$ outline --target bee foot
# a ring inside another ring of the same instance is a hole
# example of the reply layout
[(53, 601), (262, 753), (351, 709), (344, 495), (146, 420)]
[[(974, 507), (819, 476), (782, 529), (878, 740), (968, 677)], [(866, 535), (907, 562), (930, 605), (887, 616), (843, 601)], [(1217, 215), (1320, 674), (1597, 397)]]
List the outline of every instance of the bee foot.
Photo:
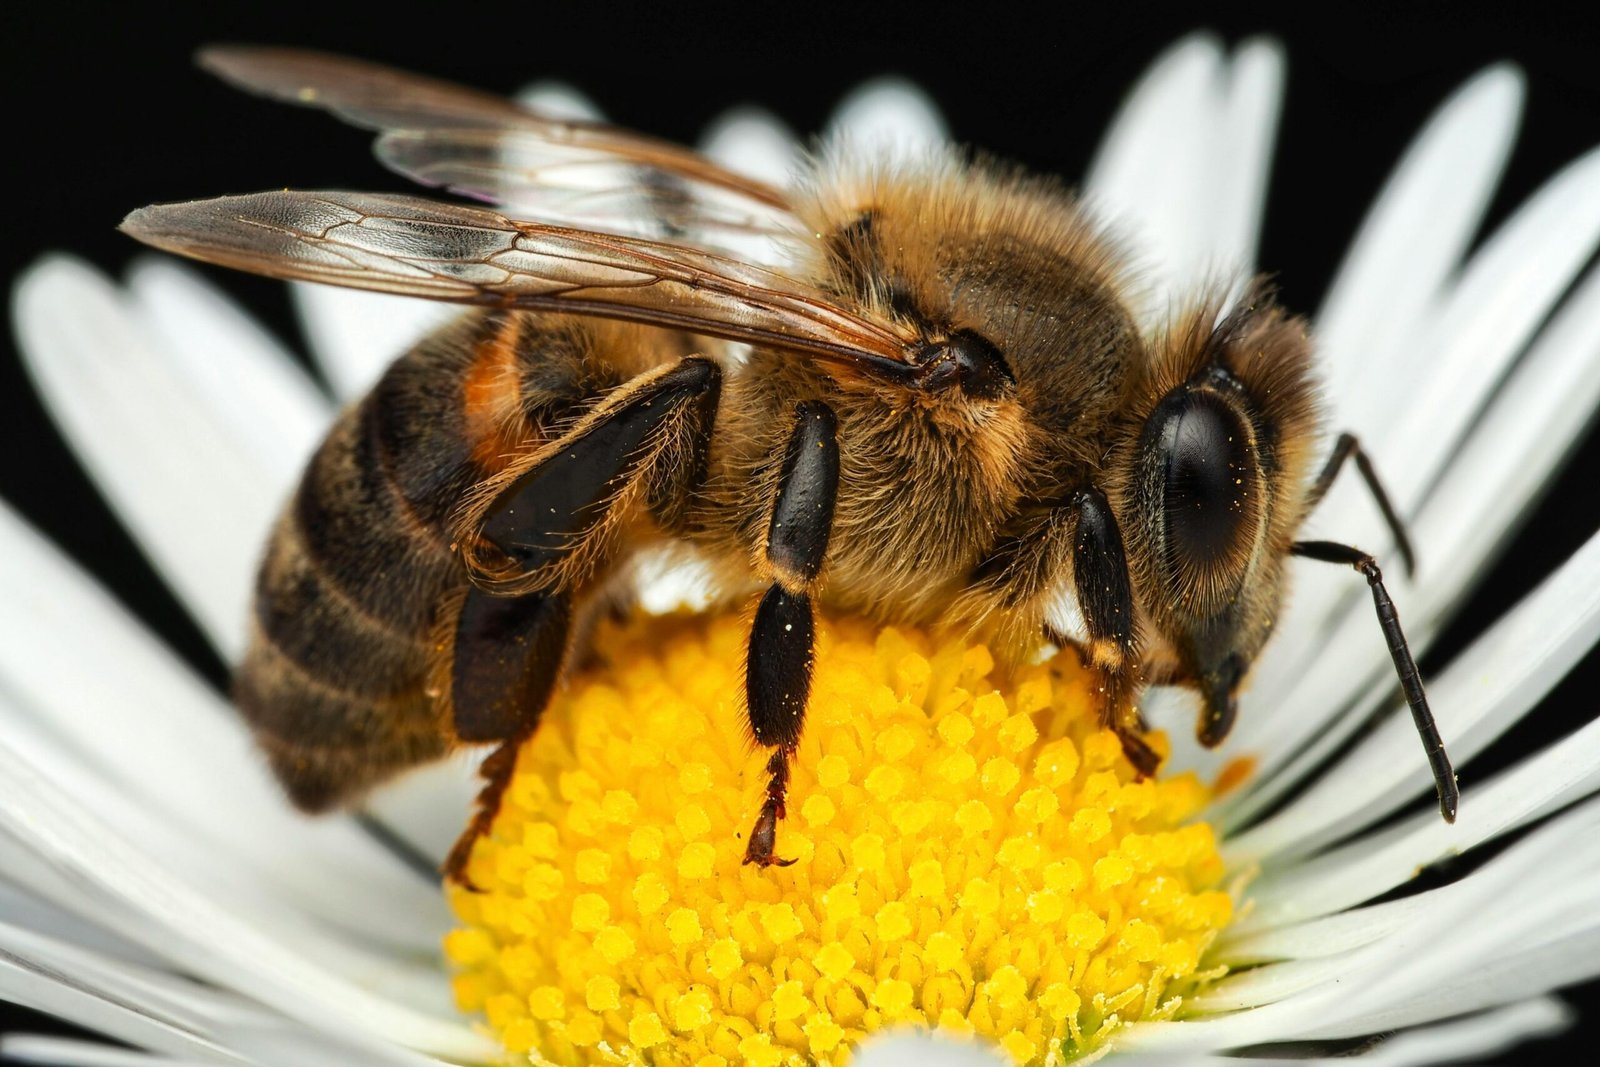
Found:
[(513, 775), (520, 738), (505, 739), (483, 762), (479, 772), (485, 783), (477, 799), (477, 810), (467, 827), (455, 842), (441, 867), (444, 879), (472, 892), (483, 892), (465, 873), (477, 840), (489, 832), (499, 811), (503, 797)]
[(776, 866), (785, 867), (793, 864), (796, 860), (778, 858), (774, 854), (776, 831), (778, 822), (783, 816), (783, 806), (781, 802), (769, 797), (762, 809), (751, 832), (743, 864), (755, 864), (762, 867)]
[(483, 889), (474, 883), (466, 873), (466, 869), (471, 857), (473, 847), (483, 831), (475, 819), (473, 824), (457, 839), (440, 869), (442, 875), (446, 882), (452, 883), (472, 893), (483, 893)]
[(1161, 764), (1161, 757), (1145, 740), (1132, 730), (1118, 730), (1117, 734), (1125, 756), (1133, 766), (1139, 779), (1143, 779), (1153, 777)]

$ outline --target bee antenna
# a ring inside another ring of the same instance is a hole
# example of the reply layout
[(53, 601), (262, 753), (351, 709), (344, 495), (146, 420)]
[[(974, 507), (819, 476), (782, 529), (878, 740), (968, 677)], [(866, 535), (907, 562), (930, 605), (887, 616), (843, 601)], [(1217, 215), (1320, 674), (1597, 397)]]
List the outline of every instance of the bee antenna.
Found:
[(1459, 790), (1454, 771), (1428, 704), (1420, 674), (1400, 625), (1397, 610), (1385, 587), (1378, 564), (1372, 556), (1352, 546), (1326, 541), (1302, 541), (1293, 544), (1291, 555), (1332, 563), (1349, 565), (1365, 576), (1372, 592), (1376, 613), (1418, 733), (1422, 741), (1435, 782), (1441, 812), (1446, 822), (1454, 823), (1459, 805)]

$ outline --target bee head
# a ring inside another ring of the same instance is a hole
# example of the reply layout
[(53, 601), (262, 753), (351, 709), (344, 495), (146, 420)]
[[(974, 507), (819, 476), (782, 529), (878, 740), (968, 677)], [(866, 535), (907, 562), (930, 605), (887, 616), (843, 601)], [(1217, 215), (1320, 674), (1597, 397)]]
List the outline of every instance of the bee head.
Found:
[(1132, 575), (1147, 631), (1175, 659), (1173, 677), (1197, 688), (1207, 708), (1198, 733), (1207, 746), (1219, 743), (1231, 727), (1237, 688), (1273, 629), (1281, 598), (1285, 560), (1302, 516), (1308, 460), (1316, 431), (1309, 344), (1301, 325), (1254, 292), (1218, 322), (1214, 305), (1193, 313), (1155, 344), (1151, 369), (1133, 410), (1137, 431), (1120, 461), (1125, 481), (1121, 511)]

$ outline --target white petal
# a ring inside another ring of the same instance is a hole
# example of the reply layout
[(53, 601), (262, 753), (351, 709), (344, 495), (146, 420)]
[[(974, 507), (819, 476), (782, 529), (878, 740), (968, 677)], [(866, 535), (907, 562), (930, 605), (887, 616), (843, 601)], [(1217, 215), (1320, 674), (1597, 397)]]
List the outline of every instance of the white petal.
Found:
[(515, 101), (527, 109), (555, 118), (584, 122), (599, 122), (605, 119), (600, 109), (588, 96), (569, 84), (554, 80), (542, 80), (525, 87), (515, 95)]
[(1125, 101), (1105, 136), (1083, 183), (1084, 200), (1094, 213), (1130, 239), (1145, 281), (1143, 296), (1136, 295), (1143, 318), (1162, 318), (1182, 299), (1173, 292), (1175, 279), (1191, 281), (1203, 273), (1209, 260), (1205, 214), (1211, 209), (1197, 199), (1202, 190), (1191, 161), (1208, 159), (1215, 146), (1209, 143), (1220, 123), (1227, 76), (1221, 44), (1212, 34), (1200, 33), (1185, 38), (1159, 57)]
[(492, 1044), (457, 1021), (412, 1010), (328, 971), (279, 941), (272, 930), (241, 921), (228, 907), (176, 880), (169, 872), (102, 828), (91, 816), (21, 762), (0, 741), (0, 830), (33, 848), (91, 892), (103, 898), (105, 924), (173, 961), (175, 966), (278, 1009), (291, 1018), (337, 1034), (348, 1031), (382, 1036), (396, 1043), (449, 1056), (489, 1058)]
[[(437, 1056), (397, 1045), (385, 1035), (343, 1030), (333, 1033), (304, 1026), (265, 1025), (254, 1027), (234, 1027), (225, 1031), (229, 1047), (245, 1052), (255, 1064), (288, 1064), (294, 1067), (347, 1067), (352, 1064), (376, 1067), (455, 1067), (463, 1060), (458, 1054), (442, 1053)], [(470, 1063), (484, 1062), (482, 1051), (466, 1059)], [(495, 1055), (500, 1055), (499, 1046), (494, 1044)]]
[(8, 882), (0, 882), (0, 922), (31, 931), (48, 938), (87, 949), (102, 955), (148, 966), (160, 966), (158, 958), (140, 947), (101, 928), (86, 923), (54, 902), (58, 894), (51, 894), (48, 898), (23, 889), (10, 881), (34, 883), (34, 878), (20, 879), (16, 872), (7, 870)]
[[(1124, 108), (1091, 172), (1086, 189), (1090, 202), (1115, 225), (1136, 235), (1134, 251), (1142, 257), (1141, 299), (1145, 316), (1162, 316), (1213, 282), (1233, 280), (1235, 296), (1253, 272), (1282, 94), (1284, 62), (1280, 45), (1262, 38), (1244, 43), (1232, 59), (1225, 59), (1212, 39), (1199, 34), (1178, 45), (1148, 74), (1149, 98), (1142, 85)], [(1159, 144), (1155, 138), (1172, 134), (1174, 121), (1182, 126), (1183, 145)]]
[(1399, 1034), (1382, 1043), (1371, 1053), (1360, 1057), (1364, 1063), (1377, 1067), (1411, 1067), (1415, 1065), (1463, 1062), (1478, 1062), (1522, 1043), (1561, 1032), (1572, 1024), (1576, 1013), (1555, 998), (1542, 997), (1516, 1003), (1474, 1016)]
[(760, 108), (742, 107), (725, 112), (710, 124), (700, 140), (700, 151), (724, 168), (783, 188), (791, 181), (799, 159), (799, 142), (793, 132), (777, 117)]
[(1518, 517), (1528, 513), (1559, 467), (1577, 447), (1600, 406), (1600, 269), (1591, 270), (1494, 398), (1437, 487), (1431, 490), (1412, 528), (1418, 543), (1427, 546), (1426, 580), (1418, 584), (1416, 615), (1442, 621), (1449, 616), (1491, 559), (1507, 543)]
[(289, 353), (197, 272), (170, 260), (153, 258), (138, 259), (129, 273), (128, 286), (138, 310), (143, 314), (162, 350), (252, 454), (276, 478), (275, 495), (286, 494), (335, 414), (332, 404)]
[(1231, 65), (1222, 103), (1218, 141), (1205, 159), (1210, 165), (1210, 188), (1202, 202), (1209, 207), (1208, 270), (1245, 276), (1254, 272), (1262, 217), (1283, 92), (1284, 60), (1280, 44), (1259, 38), (1241, 45)]
[[(417, 953), (434, 956), (444, 924), (429, 926), (427, 913), (419, 914), (407, 931), (422, 935), (417, 938), (387, 938), (388, 946), (375, 949), (357, 942), (336, 926), (318, 922), (292, 905), (299, 894), (273, 871), (249, 870), (198, 834), (157, 815), (101, 777), (63, 757), (25, 721), (12, 720), (5, 726), (6, 743), (37, 773), (70, 793), (76, 803), (97, 813), (107, 832), (144, 858), (212, 899), (227, 901), (234, 918), (257, 929), (270, 929), (283, 947), (327, 969), (413, 1006), (448, 1011), (449, 999), (446, 979), (437, 967), (414, 963)], [(91, 923), (89, 934), (110, 949), (109, 955), (130, 962), (148, 961), (146, 951), (125, 952), (121, 939), (98, 937), (100, 902), (38, 862), (38, 856), (8, 837), (0, 837), (0, 867), (32, 894), (74, 914), (79, 928)], [(344, 911), (355, 913), (364, 902), (346, 896)], [(350, 922), (358, 931), (375, 927), (371, 917)], [(81, 943), (83, 939), (68, 927), (65, 940)], [(378, 939), (389, 931), (376, 930)]]
[(1491, 863), (1443, 890), (1428, 894), (1432, 905), (1423, 916), (1385, 943), (1360, 953), (1369, 964), (1361, 971), (1351, 970), (1343, 978), (1340, 1010), (1348, 1022), (1326, 1019), (1314, 1023), (1313, 1032), (1326, 1033), (1329, 1027), (1405, 1025), (1532, 995), (1593, 975), (1600, 965), (1593, 948), (1600, 939), (1600, 916), (1594, 911), (1592, 888), (1600, 874), (1600, 844), (1594, 837), (1600, 826), (1600, 803), (1592, 800), (1535, 832)]
[(55, 256), (32, 268), (17, 287), (16, 318), (23, 354), (33, 378), (80, 459), (151, 559), (225, 656), (239, 652), (260, 539), (279, 504), (280, 485), (183, 379), (117, 290), (102, 276), (79, 262)]
[(1506, 163), (1524, 96), (1521, 77), (1512, 68), (1497, 65), (1472, 79), (1443, 105), (1407, 151), (1365, 219), (1316, 319), (1330, 402), (1339, 426), (1355, 425), (1353, 403), (1372, 391), (1365, 385), (1368, 372), (1383, 366), (1411, 342), (1410, 328), (1423, 319), (1469, 244)]
[[(1358, 232), (1316, 319), (1317, 348), (1330, 429), (1359, 431), (1371, 445), (1390, 427), (1376, 425), (1370, 415), (1396, 389), (1395, 380), (1439, 354), (1425, 346), (1437, 325), (1440, 296), (1474, 235), (1509, 153), (1522, 101), (1521, 77), (1509, 67), (1493, 67), (1474, 78), (1443, 105), (1406, 152)], [(1356, 603), (1347, 582), (1324, 566), (1295, 566), (1295, 593), (1281, 619), (1280, 635), (1261, 660), (1245, 702), (1256, 701), (1269, 711), (1241, 717), (1241, 726), (1264, 722), (1273, 706), (1287, 702), (1285, 687), (1299, 679), (1321, 644), (1321, 628)], [(1351, 484), (1337, 485), (1312, 521), (1347, 542), (1373, 529), (1374, 507)], [(1345, 688), (1325, 695), (1318, 704), (1337, 703), (1351, 691)], [(1378, 452), (1379, 471), (1387, 478), (1394, 465)], [(1291, 745), (1267, 749), (1264, 738), (1251, 744), (1265, 751), (1287, 751)], [(1380, 540), (1363, 546), (1375, 552), (1388, 543), (1380, 531)]]
[(186, 1023), (197, 1030), (207, 1030), (213, 1021), (261, 1021), (272, 1016), (263, 1008), (225, 990), (211, 987), (162, 968), (153, 968), (91, 951), (18, 927), (0, 924), (0, 945), (7, 954), (75, 979), (90, 982), (104, 991), (128, 997), (149, 1010)]
[[(1348, 951), (1262, 967), (1225, 979), (1190, 1004), (1197, 1011), (1233, 1011), (1220, 1021), (1200, 1016), (1197, 1029), (1157, 1036), (1166, 1045), (1205, 1048), (1272, 1040), (1341, 1038), (1384, 1031), (1493, 1007), (1592, 976), (1600, 967), (1594, 948), (1600, 941), (1600, 919), (1592, 907), (1592, 886), (1600, 871), (1600, 845), (1593, 838), (1600, 821), (1600, 803), (1592, 801), (1550, 823), (1488, 865), (1449, 886), (1424, 894), (1426, 907), (1408, 909), (1406, 921)], [(1392, 903), (1362, 910), (1388, 913)], [(1304, 928), (1330, 925), (1332, 919), (1304, 924)], [(1249, 939), (1259, 943), (1272, 940), (1270, 933)]]
[(1402, 1028), (1499, 1006), (1511, 999), (1540, 993), (1595, 976), (1595, 953), (1600, 950), (1600, 934), (1592, 931), (1587, 936), (1572, 939), (1564, 953), (1512, 953), (1495, 956), (1492, 966), (1483, 966), (1483, 960), (1472, 960), (1465, 970), (1458, 959), (1448, 974), (1437, 968), (1409, 980), (1410, 984), (1396, 988), (1373, 987), (1372, 994), (1348, 1004), (1348, 1016), (1327, 1018), (1304, 1029), (1308, 1039), (1335, 1038)]
[(448, 1067), (456, 1061), (439, 1059), (397, 1046), (380, 1035), (363, 1038), (359, 1034), (343, 1031), (332, 1033), (300, 1027), (264, 1026), (231, 1028), (227, 1034), (228, 1046), (246, 1053), (253, 1063), (291, 1065), (295, 1067), (348, 1067), (353, 1064), (376, 1067)]
[[(336, 1062), (413, 1067), (436, 1062), (399, 1047), (385, 1037), (364, 1037), (358, 1032), (312, 1031), (225, 991), (172, 975), (125, 965), (48, 941), (27, 931), (0, 927), (0, 953), (34, 969), (35, 973), (104, 999), (107, 1007), (129, 1010), (133, 1017), (119, 1020), (111, 1011), (103, 1014), (123, 1024), (102, 1029), (107, 1033), (161, 1051), (181, 1051), (194, 1059), (121, 1060), (107, 1057), (139, 1055), (83, 1042), (61, 1043), (57, 1051), (82, 1057), (57, 1061), (46, 1060), (50, 1039), (37, 1039), (37, 1043), (7, 1039), (0, 1046), (9, 1055), (31, 1052), (41, 1061), (99, 1064), (242, 1063)], [(298, 1047), (321, 1050), (321, 1060), (263, 1055), (259, 1050)], [(66, 1016), (81, 1024), (87, 1021), (83, 1015)], [(337, 1053), (343, 1060), (327, 1059)]]
[(1254, 910), (1240, 919), (1234, 929), (1241, 933), (1334, 912), (1383, 893), (1407, 880), (1421, 867), (1489, 840), (1600, 788), (1600, 721), (1596, 721), (1514, 768), (1480, 784), (1467, 783), (1456, 824), (1445, 824), (1435, 811), (1427, 811), (1311, 859), (1264, 875), (1253, 887)]
[(415, 345), (417, 341), (461, 311), (455, 305), (402, 296), (296, 282), (290, 289), (310, 346), (336, 397), (346, 401), (356, 400), (371, 389), (388, 365)]
[(230, 1055), (194, 1023), (174, 1018), (169, 1010), (159, 1010), (137, 998), (128, 996), (126, 989), (106, 990), (84, 976), (63, 974), (58, 968), (9, 953), (0, 955), (0, 1000), (66, 1019), (119, 1040), (163, 1052), (200, 1058), (204, 1062), (245, 1062)]
[[(0, 645), (8, 651), (0, 661), (0, 722), (23, 710), (76, 754), (85, 774), (104, 781), (193, 836), (195, 847), (222, 849), (318, 912), (409, 945), (429, 936), (443, 917), (438, 895), (345, 818), (310, 820), (291, 812), (233, 712), (95, 584), (0, 503)], [(83, 669), (86, 648), (92, 650), (95, 670)]]
[(403, 776), (376, 789), (362, 806), (415, 850), (436, 865), (443, 860), (462, 831), (482, 784), (477, 774), (482, 754), (465, 753), (410, 771)]
[(937, 107), (923, 91), (913, 83), (900, 77), (888, 76), (871, 80), (854, 89), (840, 102), (827, 126), (826, 139), (831, 142), (844, 142), (872, 157), (919, 158), (929, 150), (948, 143), (949, 133)]
[(713, 566), (701, 555), (674, 547), (663, 551), (649, 551), (639, 554), (633, 561), (634, 577), (633, 582), (641, 609), (652, 614), (667, 614), (684, 609), (700, 612), (708, 610), (716, 601), (717, 578)]
[[(1372, 1067), (1410, 1067), (1414, 1065), (1482, 1062), (1482, 1058), (1526, 1041), (1560, 1032), (1574, 1022), (1575, 1012), (1554, 998), (1544, 997), (1512, 1004), (1491, 1011), (1392, 1034), (1367, 1047), (1349, 1052), (1333, 1052), (1326, 1058), (1307, 1059), (1298, 1056), (1278, 1059), (1252, 1054), (1246, 1062), (1265, 1067), (1337, 1067), (1355, 1062)], [(1182, 1067), (1234, 1067), (1241, 1062), (1236, 1056), (1197, 1059), (1185, 1056), (1181, 1061)], [(1177, 1067), (1172, 1058), (1158, 1056), (1133, 1058), (1132, 1065), (1145, 1064), (1149, 1067)], [(1363, 1030), (1359, 1037), (1372, 1032)]]
[[(1296, 997), (1320, 994), (1330, 985), (1351, 981), (1354, 976), (1364, 976), (1372, 955), (1389, 955), (1380, 951), (1356, 955), (1362, 966), (1354, 965), (1350, 959), (1341, 957), (1291, 960), (1252, 970), (1225, 979), (1186, 1002), (1187, 1007), (1202, 1014), (1224, 1014), (1287, 1002)], [(1417, 949), (1414, 938), (1403, 944), (1407, 949)], [(1389, 949), (1396, 946), (1385, 944), (1380, 949)]]
[(992, 1044), (980, 1039), (960, 1040), (920, 1030), (902, 1029), (876, 1034), (863, 1041), (850, 1060), (859, 1067), (927, 1067), (932, 1064), (951, 1067), (1000, 1067), (1013, 1062)]
[[(1244, 1062), (1282, 1067), (1333, 1066), (1354, 1062), (1381, 1067), (1409, 1067), (1426, 1064), (1472, 1062), (1526, 1040), (1556, 1033), (1572, 1024), (1573, 1012), (1554, 998), (1540, 997), (1395, 1035), (1369, 1049), (1323, 1059), (1250, 1057)], [(1223, 1018), (1151, 1024), (1130, 1028), (1118, 1049), (1116, 1062), (1134, 1067), (1225, 1067), (1241, 1062), (1238, 1057), (1198, 1055), (1200, 1050), (1246, 1047), (1252, 1044), (1298, 1039), (1308, 1031), (1295, 1024), (1325, 1007), (1326, 1001), (1316, 1000), (1308, 1007), (1294, 1006), (1293, 1010), (1258, 1009)], [(1381, 1032), (1360, 1029), (1350, 1036)]]
[[(1400, 514), (1414, 514), (1425, 490), (1458, 455), (1460, 439), (1538, 326), (1590, 256), (1600, 238), (1600, 150), (1575, 161), (1543, 186), (1480, 250), (1415, 334), (1405, 339), (1408, 347), (1367, 372), (1359, 388), (1370, 394), (1352, 420), (1338, 427), (1357, 431), (1374, 457)], [(1389, 543), (1386, 528), (1356, 478), (1337, 485), (1307, 527), (1316, 537), (1322, 531), (1385, 556)], [(1301, 647), (1323, 618), (1335, 618), (1354, 607), (1361, 593), (1348, 584), (1340, 591), (1326, 575), (1296, 591)], [(1480, 532), (1493, 540), (1516, 513), (1502, 510), (1502, 521)], [(1294, 659), (1280, 651), (1277, 667), (1295, 673)], [(1417, 580), (1427, 581), (1426, 563)]]
[[(333, 906), (320, 908), (333, 922), (320, 921), (295, 907), (296, 899), (310, 895), (272, 872), (252, 870), (231, 860), (225, 849), (145, 809), (139, 802), (53, 752), (21, 721), (6, 723), (6, 743), (33, 771), (68, 792), (84, 808), (97, 812), (106, 832), (150, 862), (210, 899), (226, 900), (234, 918), (257, 929), (270, 929), (282, 947), (328, 970), (412, 1006), (447, 1013), (450, 999), (446, 979), (437, 967), (417, 962), (434, 956), (445, 925), (423, 910), (405, 927), (389, 919), (388, 931), (373, 917), (351, 918)], [(27, 895), (53, 903), (47, 916), (61, 939), (123, 961), (150, 965), (151, 951), (111, 935), (102, 918), (103, 902), (50, 868), (27, 844), (0, 834), (0, 865)], [(375, 906), (339, 884), (341, 888), (345, 913)], [(38, 905), (19, 914), (24, 920), (38, 914)], [(350, 928), (366, 935), (352, 938)]]
[[(1283, 960), (1299, 961), (1320, 959), (1358, 949), (1387, 937), (1413, 923), (1433, 906), (1434, 893), (1449, 893), (1453, 887), (1444, 888), (1361, 908), (1322, 916), (1304, 922), (1237, 934), (1230, 930), (1224, 930), (1209, 958), (1233, 966)], [(1225, 980), (1232, 983), (1243, 976), (1235, 975)]]
[(1075, 593), (1064, 590), (1050, 600), (1045, 619), (1053, 633), (1071, 641), (1076, 641), (1086, 646), (1089, 640), (1088, 626)]
[[(1600, 639), (1600, 539), (1598, 535), (1472, 645), (1430, 684), (1430, 705), (1457, 766), (1467, 762), (1536, 705)], [(1230, 854), (1239, 862), (1306, 852), (1379, 820), (1432, 784), (1410, 717), (1396, 709), (1351, 752), (1281, 812), (1230, 842)]]
[[(1330, 983), (1347, 987), (1345, 1001), (1366, 996), (1375, 983), (1398, 991), (1447, 981), (1455, 968), (1470, 969), (1477, 960), (1498, 960), (1511, 948), (1534, 949), (1585, 931), (1592, 924), (1582, 891), (1600, 874), (1600, 848), (1592, 839), (1600, 820), (1600, 809), (1592, 802), (1536, 831), (1461, 880), (1424, 893), (1290, 925), (1241, 934), (1226, 931), (1207, 961), (1235, 965), (1281, 960), (1231, 975), (1188, 1001), (1186, 1010), (1221, 1013), (1276, 1002)], [(1579, 904), (1580, 923), (1562, 922), (1565, 900)], [(1430, 967), (1433, 973), (1396, 976), (1396, 970)], [(1372, 994), (1375, 1006), (1384, 1006), (1382, 991)]]
[[(1437, 313), (1413, 340), (1412, 358), (1394, 358), (1367, 386), (1373, 396), (1354, 427), (1371, 447), (1400, 515), (1416, 515), (1426, 490), (1462, 459), (1462, 440), (1541, 323), (1600, 242), (1600, 153), (1597, 149), (1558, 173), (1489, 239), (1440, 301)], [(1391, 539), (1364, 489), (1353, 477), (1335, 488), (1309, 525), (1387, 557)], [(1334, 591), (1330, 576), (1297, 592), (1302, 621), (1340, 617), (1363, 600), (1358, 586)], [(1478, 530), (1450, 529), (1455, 539), (1476, 536), (1488, 545), (1498, 544), (1516, 514), (1505, 507), (1494, 507)], [(1430, 562), (1437, 554), (1428, 542), (1421, 542), (1422, 560), (1413, 590), (1430, 588)], [(1429, 589), (1424, 596), (1440, 592), (1454, 600), (1461, 592), (1462, 570), (1455, 584)], [(1302, 696), (1303, 689), (1284, 698), (1289, 702)]]
[[(1423, 358), (1407, 361), (1411, 376), (1388, 375), (1389, 388), (1379, 388), (1362, 412), (1367, 421), (1356, 426), (1380, 455), (1392, 458), (1384, 467), (1386, 489), (1406, 514), (1455, 451), (1455, 445), (1498, 382), (1589, 259), (1600, 240), (1600, 150), (1594, 150), (1561, 170), (1515, 212), (1470, 260), (1457, 283), (1447, 293), (1434, 326), (1421, 338)], [(1374, 531), (1380, 527), (1375, 516), (1368, 521)]]
[[(421, 944), (376, 949), (353, 939), (347, 931), (298, 911), (270, 879), (245, 870), (226, 869), (226, 858), (193, 837), (139, 814), (138, 801), (95, 788), (93, 780), (67, 776), (54, 766), (36, 761), (37, 751), (13, 743), (19, 735), (12, 727), (5, 737), (40, 775), (69, 791), (77, 804), (97, 812), (107, 832), (152, 865), (211, 901), (226, 901), (232, 920), (255, 929), (269, 929), (283, 951), (293, 953), (306, 963), (404, 1006), (436, 1017), (453, 1015), (448, 977), (437, 965), (438, 943), (443, 932), (438, 926), (426, 932), (427, 914), (417, 917)], [(0, 861), (25, 893), (51, 902), (53, 925), (61, 931), (53, 940), (99, 959), (102, 965), (142, 974), (141, 983), (167, 995), (190, 999), (192, 984), (175, 984), (163, 941), (138, 945), (119, 935), (102, 896), (53, 870), (37, 850), (5, 833), (0, 833)], [(43, 935), (44, 930), (28, 924), (25, 928)]]
[(7, 1062), (30, 1064), (57, 1064), (66, 1067), (189, 1067), (203, 1063), (239, 1062), (231, 1058), (227, 1060), (178, 1059), (166, 1056), (153, 1056), (145, 1053), (87, 1041), (28, 1034), (0, 1035), (0, 1055)]

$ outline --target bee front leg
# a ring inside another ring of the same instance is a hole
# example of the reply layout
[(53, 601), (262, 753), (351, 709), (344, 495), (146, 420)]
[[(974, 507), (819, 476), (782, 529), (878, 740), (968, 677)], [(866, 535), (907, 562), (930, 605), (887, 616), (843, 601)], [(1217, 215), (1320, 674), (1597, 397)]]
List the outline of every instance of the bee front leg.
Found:
[(704, 476), (706, 442), (716, 410), (721, 373), (710, 360), (689, 358), (623, 385), (560, 438), (491, 486), (463, 538), (463, 555), (474, 584), (461, 600), (451, 628), (448, 695), (451, 721), (458, 739), (467, 743), (500, 742), (481, 768), (485, 781), (475, 817), (453, 847), (443, 869), (447, 878), (462, 883), (473, 844), (491, 825), (515, 768), (517, 750), (535, 729), (567, 658), (575, 599), (585, 578), (601, 568), (607, 553), (606, 534), (617, 511), (636, 499), (661, 514), (676, 514)]
[(969, 584), (977, 596), (1006, 615), (1035, 621), (1044, 613), (1062, 570), (1071, 565), (1075, 595), (1086, 633), (1083, 638), (1061, 634), (1047, 623), (1043, 634), (1053, 645), (1076, 648), (1085, 664), (1099, 671), (1104, 681), (1101, 721), (1116, 733), (1127, 757), (1141, 776), (1154, 773), (1160, 758), (1142, 738), (1142, 726), (1133, 699), (1137, 681), (1132, 589), (1120, 529), (1103, 493), (1087, 486), (1054, 501), (1033, 503), (998, 539), (972, 573)]
[(1340, 434), (1330, 455), (1315, 481), (1309, 489), (1303, 507), (1308, 516), (1323, 499), (1348, 460), (1353, 459), (1364, 483), (1388, 526), (1408, 577), (1413, 576), (1416, 569), (1416, 558), (1405, 524), (1394, 507), (1378, 476), (1370, 458), (1353, 434), (1346, 432)]
[(774, 750), (766, 768), (769, 776), (766, 798), (751, 833), (743, 862), (767, 866), (793, 863), (774, 856), (777, 822), (784, 817), (790, 763), (801, 735), (810, 686), (814, 652), (814, 616), (811, 598), (826, 555), (837, 494), (839, 470), (835, 415), (824, 403), (811, 400), (798, 405), (796, 424), (789, 438), (763, 554), (777, 577), (757, 608), (748, 646), (746, 688), (748, 720), (756, 742)]
[(1085, 657), (1103, 673), (1106, 685), (1101, 721), (1117, 734), (1127, 758), (1141, 776), (1153, 775), (1161, 759), (1142, 737), (1142, 726), (1133, 698), (1136, 681), (1134, 606), (1129, 568), (1118, 523), (1103, 493), (1089, 486), (1074, 493), (1069, 506), (1076, 524), (1073, 542), (1073, 571), (1077, 599), (1089, 634)]

